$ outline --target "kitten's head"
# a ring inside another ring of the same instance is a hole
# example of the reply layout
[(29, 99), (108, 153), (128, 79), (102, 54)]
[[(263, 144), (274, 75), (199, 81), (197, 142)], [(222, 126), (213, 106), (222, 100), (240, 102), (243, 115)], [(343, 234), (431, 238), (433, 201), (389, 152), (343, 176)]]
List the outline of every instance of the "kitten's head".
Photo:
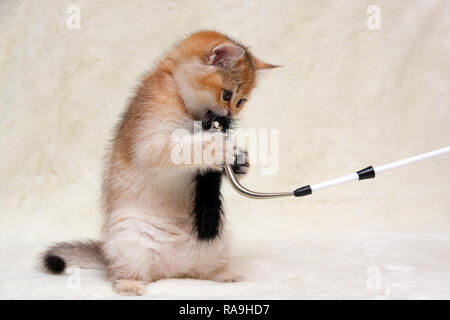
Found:
[(184, 102), (188, 111), (195, 119), (201, 119), (209, 110), (220, 116), (233, 116), (237, 114), (243, 109), (248, 98), (256, 83), (256, 75), (259, 70), (270, 69), (277, 66), (263, 62), (255, 57), (243, 46), (216, 32), (204, 31), (192, 35), (182, 42), (179, 47), (182, 53), (183, 61), (176, 73), (177, 82)]

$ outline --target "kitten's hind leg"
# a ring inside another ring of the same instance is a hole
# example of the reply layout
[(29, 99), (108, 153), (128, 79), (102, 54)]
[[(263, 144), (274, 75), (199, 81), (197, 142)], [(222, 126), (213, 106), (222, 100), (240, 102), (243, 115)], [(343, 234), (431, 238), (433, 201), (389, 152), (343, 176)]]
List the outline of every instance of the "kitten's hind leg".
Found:
[(119, 279), (115, 280), (112, 287), (114, 291), (118, 294), (128, 296), (140, 296), (145, 295), (146, 291), (146, 287), (149, 282), (147, 281), (136, 280), (128, 279)]
[(243, 280), (243, 276), (241, 274), (230, 271), (228, 268), (224, 268), (217, 271), (217, 272), (212, 279), (213, 281), (222, 282), (238, 282)]

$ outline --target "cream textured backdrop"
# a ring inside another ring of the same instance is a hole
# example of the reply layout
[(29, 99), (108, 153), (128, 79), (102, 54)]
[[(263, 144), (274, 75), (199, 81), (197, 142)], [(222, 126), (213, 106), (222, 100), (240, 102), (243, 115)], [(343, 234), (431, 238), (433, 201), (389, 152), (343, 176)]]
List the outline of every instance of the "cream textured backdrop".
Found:
[[(3, 254), (3, 266), (8, 267), (10, 256), (5, 251), (21, 243), (43, 244), (49, 241), (97, 236), (100, 224), (99, 189), (103, 158), (115, 125), (140, 78), (176, 42), (192, 31), (215, 28), (249, 46), (256, 56), (284, 67), (261, 74), (259, 84), (242, 114), (242, 128), (278, 128), (280, 132), (280, 169), (277, 175), (261, 176), (256, 166), (243, 182), (248, 186), (263, 191), (290, 189), (351, 173), (370, 164), (379, 165), (442, 147), (450, 144), (450, 2), (446, 0), (396, 1), (190, 1), (1, 1), (0, 6), (0, 237)], [(450, 157), (446, 156), (387, 173), (374, 180), (340, 186), (300, 199), (258, 201), (242, 198), (226, 185), (224, 192), (228, 217), (236, 238), (235, 247), (270, 246), (273, 250), (302, 251), (302, 240), (291, 248), (279, 239), (307, 239), (321, 236), (324, 242), (358, 246), (362, 234), (379, 234), (383, 241), (398, 234), (438, 237), (434, 249), (449, 241), (450, 213)], [(72, 3), (81, 7), (81, 30), (70, 30), (66, 27), (67, 9)], [(366, 8), (373, 3), (381, 8), (381, 30), (368, 30)], [(449, 277), (450, 267), (447, 251), (439, 251), (433, 256), (441, 262), (443, 275)], [(362, 279), (369, 262), (361, 260)], [(405, 250), (414, 250), (410, 241), (405, 241)], [(299, 293), (290, 293), (280, 297), (302, 297)], [(13, 297), (13, 293), (5, 289), (0, 295)], [(8, 280), (9, 273), (5, 271), (1, 274)], [(284, 269), (278, 265), (272, 271)]]

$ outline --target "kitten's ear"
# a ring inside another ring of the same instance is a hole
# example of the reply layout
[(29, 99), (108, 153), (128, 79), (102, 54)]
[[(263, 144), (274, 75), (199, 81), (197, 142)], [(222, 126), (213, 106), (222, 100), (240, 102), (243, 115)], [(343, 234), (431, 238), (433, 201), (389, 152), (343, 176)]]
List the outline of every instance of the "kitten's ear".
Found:
[(208, 64), (216, 66), (220, 68), (231, 68), (237, 60), (238, 60), (244, 55), (245, 51), (242, 47), (236, 45), (230, 44), (222, 44), (215, 47), (211, 52), (208, 59)]
[(266, 63), (252, 56), (252, 61), (254, 66), (256, 70), (263, 70), (277, 68), (281, 66)]

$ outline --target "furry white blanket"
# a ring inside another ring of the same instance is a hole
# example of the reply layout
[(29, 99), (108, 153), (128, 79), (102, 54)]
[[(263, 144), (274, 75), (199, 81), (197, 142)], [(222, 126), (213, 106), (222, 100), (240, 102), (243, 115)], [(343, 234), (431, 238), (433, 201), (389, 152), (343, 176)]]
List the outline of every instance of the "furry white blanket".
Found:
[[(22, 1), (5, 0), (0, 2), (0, 176), (0, 298), (117, 298), (98, 271), (81, 271), (82, 290), (67, 289), (67, 276), (52, 277), (35, 269), (34, 263), (41, 246), (52, 241), (97, 237), (101, 217), (98, 203), (102, 161), (112, 130), (141, 76), (174, 43), (190, 32), (202, 29), (214, 29), (225, 33), (250, 46), (255, 55), (282, 68), (265, 72), (243, 113), (241, 125), (247, 128), (278, 128), (280, 135), (280, 169), (276, 175), (261, 176), (256, 165), (243, 183), (260, 191), (286, 190), (350, 173), (371, 164), (378, 165), (448, 145), (450, 128), (450, 2), (446, 0), (304, 1), (210, 1)], [(235, 236), (235, 269), (242, 272), (247, 280), (236, 284), (220, 284), (190, 280), (166, 280), (150, 285), (148, 298), (450, 298), (450, 268), (448, 252), (450, 217), (450, 160), (446, 156), (387, 173), (374, 180), (345, 185), (300, 199), (258, 201), (243, 198), (225, 184), (224, 193), (228, 219)], [(81, 9), (81, 29), (67, 29), (68, 7), (75, 4)], [(369, 29), (367, 7), (378, 5), (381, 20), (379, 29)], [(370, 277), (380, 272), (382, 287), (368, 288), (379, 283)]]
[[(450, 295), (450, 267), (448, 249), (450, 242), (449, 236), (390, 232), (367, 235), (305, 235), (294, 237), (275, 237), (243, 238), (237, 239), (233, 256), (233, 269), (243, 274), (245, 278), (242, 282), (225, 284), (209, 281), (185, 279), (169, 279), (157, 281), (148, 286), (146, 295), (136, 299), (448, 299)], [(43, 273), (36, 265), (36, 252), (43, 248), (38, 245), (12, 244), (1, 248), (0, 257), (0, 297), (6, 299), (120, 299), (125, 298), (114, 294), (102, 271), (69, 269), (65, 275), (56, 276)]]

